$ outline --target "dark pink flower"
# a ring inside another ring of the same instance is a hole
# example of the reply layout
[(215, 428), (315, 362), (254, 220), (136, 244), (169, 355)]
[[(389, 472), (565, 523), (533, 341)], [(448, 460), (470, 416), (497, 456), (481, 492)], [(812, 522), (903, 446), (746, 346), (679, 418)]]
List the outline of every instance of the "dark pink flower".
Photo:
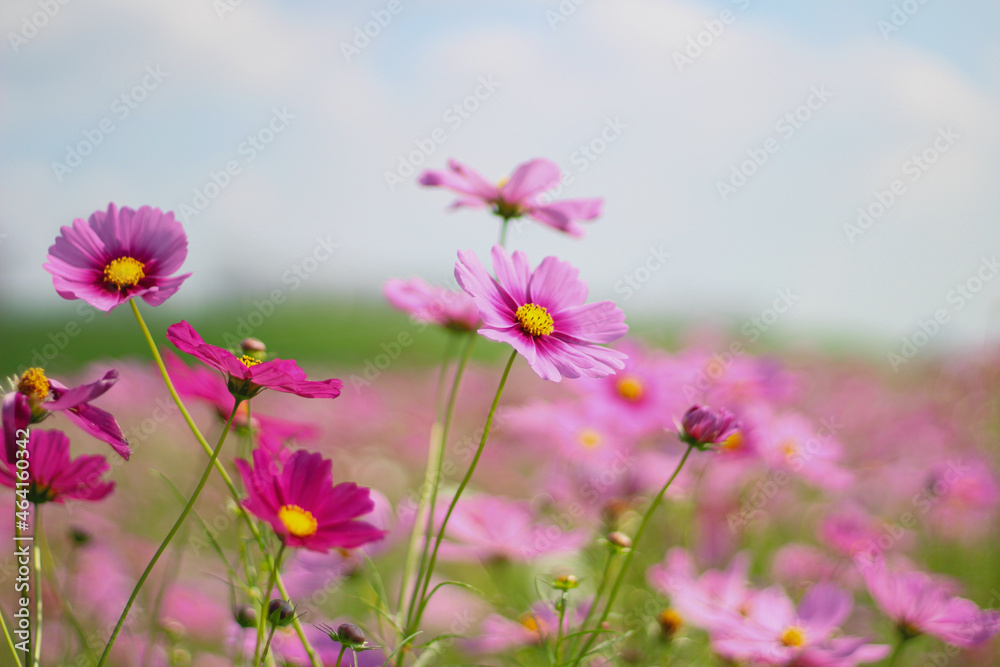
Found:
[(554, 257), (546, 257), (534, 271), (530, 269), (526, 255), (518, 250), (510, 257), (501, 246), (495, 245), (491, 255), (497, 278), (492, 278), (472, 251), (460, 251), (454, 274), (461, 286), (475, 301), (483, 321), (480, 334), (490, 339), (511, 344), (542, 378), (558, 382), (564, 378), (590, 377), (602, 378), (624, 367), (625, 353), (600, 345), (615, 341), (627, 332), (623, 312), (610, 301), (586, 304), (587, 286), (578, 276), (578, 270)]
[(320, 381), (308, 381), (306, 375), (293, 360), (272, 359), (264, 362), (248, 354), (238, 356), (228, 350), (206, 343), (188, 322), (182, 321), (168, 327), (167, 338), (182, 351), (192, 355), (214, 368), (226, 374), (229, 391), (235, 396), (244, 399), (251, 398), (264, 389), (271, 389), (308, 398), (337, 398), (343, 383), (337, 378)]
[(14, 462), (16, 431), (42, 421), (53, 412), (62, 412), (74, 423), (89, 434), (111, 445), (117, 454), (128, 460), (131, 452), (128, 442), (115, 419), (110, 413), (90, 405), (91, 401), (108, 391), (118, 381), (118, 371), (110, 370), (99, 380), (70, 389), (58, 381), (47, 379), (43, 369), (34, 367), (24, 372), (17, 381), (14, 390), (3, 397), (2, 412), (6, 461)]
[(560, 169), (555, 163), (544, 159), (535, 159), (520, 165), (510, 177), (497, 184), (491, 183), (476, 171), (452, 159), (448, 164), (448, 169), (443, 171), (427, 170), (420, 176), (421, 185), (445, 187), (463, 196), (452, 205), (452, 208), (468, 207), (477, 208), (490, 207), (496, 215), (509, 219), (526, 216), (575, 237), (583, 237), (584, 231), (576, 222), (592, 220), (601, 215), (604, 200), (597, 198), (568, 200), (546, 203), (544, 195), (550, 189), (559, 184), (561, 177)]
[(409, 314), (418, 321), (431, 323), (447, 328), (460, 331), (472, 331), (479, 327), (480, 323), (479, 311), (474, 302), (467, 294), (429, 285), (426, 281), (417, 276), (406, 281), (395, 279), (388, 280), (384, 287), (384, 295), (392, 306)]
[(332, 462), (318, 454), (298, 449), (282, 467), (261, 450), (253, 450), (253, 466), (239, 458), (236, 464), (248, 493), (244, 505), (248, 510), (269, 523), (286, 545), (324, 552), (332, 548), (355, 548), (384, 537), (385, 532), (368, 523), (355, 520), (375, 509), (369, 490), (352, 483), (342, 483), (334, 486), (332, 480)]
[(65, 299), (82, 299), (94, 307), (107, 312), (135, 297), (141, 296), (150, 306), (158, 306), (175, 293), (190, 274), (172, 276), (181, 266), (187, 254), (187, 238), (180, 223), (174, 219), (172, 212), (164, 213), (159, 209), (144, 206), (136, 210), (126, 207), (119, 209), (112, 202), (106, 211), (97, 211), (86, 221), (80, 218), (74, 220), (72, 227), (63, 226), (60, 235), (49, 249), (48, 263), (43, 266), (53, 277), (54, 288)]
[(17, 482), (28, 481), (28, 500), (36, 504), (47, 502), (63, 503), (67, 499), (97, 501), (108, 495), (114, 488), (114, 482), (104, 481), (103, 476), (111, 468), (105, 458), (99, 455), (85, 456), (70, 460), (69, 440), (63, 432), (31, 429), (26, 447), (29, 461), (27, 481), (18, 477), (19, 470), (13, 462), (9, 462), (6, 467), (0, 466), (0, 484), (15, 489)]
[(700, 405), (694, 405), (686, 411), (682, 419), (680, 437), (683, 441), (693, 446), (700, 447), (722, 443), (739, 428), (734, 415), (724, 408), (715, 413), (708, 408)]
[(923, 572), (891, 572), (887, 570), (884, 560), (880, 558), (862, 569), (862, 574), (870, 594), (878, 606), (900, 629), (904, 636), (913, 636), (925, 633), (962, 648), (970, 648), (981, 644), (1000, 632), (1000, 612), (993, 610), (981, 610), (970, 600), (953, 596), (951, 586), (933, 579)]

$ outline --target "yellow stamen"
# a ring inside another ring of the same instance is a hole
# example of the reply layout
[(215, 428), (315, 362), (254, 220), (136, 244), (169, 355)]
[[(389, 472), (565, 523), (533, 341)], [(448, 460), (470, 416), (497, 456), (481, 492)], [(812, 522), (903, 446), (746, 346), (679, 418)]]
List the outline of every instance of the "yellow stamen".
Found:
[(807, 639), (806, 633), (804, 629), (798, 626), (789, 626), (782, 634), (780, 640), (783, 645), (791, 647), (798, 647), (802, 646), (806, 643)]
[(43, 400), (49, 393), (49, 382), (44, 373), (43, 369), (38, 367), (31, 367), (22, 375), (18, 383), (17, 388), (18, 392), (36, 400)]
[(674, 608), (668, 608), (661, 611), (657, 616), (657, 620), (664, 634), (668, 636), (673, 636), (683, 626), (684, 622), (683, 618)]
[(578, 434), (578, 440), (583, 447), (587, 449), (594, 449), (602, 444), (603, 438), (600, 432), (592, 428), (586, 428)]
[(502, 189), (509, 181), (509, 177), (505, 176), (498, 181), (497, 186), (498, 188)]
[(519, 623), (530, 631), (535, 633), (539, 633), (543, 630), (543, 626), (540, 626), (539, 622), (533, 614), (529, 613), (524, 613), (518, 619)]
[(104, 269), (104, 273), (105, 281), (119, 288), (136, 286), (145, 276), (144, 270), (145, 264), (131, 257), (126, 256), (115, 259), (108, 263)]
[(799, 451), (798, 443), (792, 439), (787, 439), (781, 443), (781, 450), (787, 459), (790, 459), (798, 455)]
[(618, 380), (616, 387), (620, 396), (626, 400), (631, 402), (635, 402), (641, 399), (644, 392), (644, 388), (642, 382), (635, 376), (628, 375)]
[(300, 538), (310, 537), (317, 532), (318, 522), (312, 514), (296, 505), (285, 505), (279, 509), (278, 516), (291, 535)]
[(721, 448), (730, 451), (738, 451), (742, 450), (745, 444), (744, 438), (740, 432), (736, 431), (724, 440)]
[(258, 364), (262, 362), (261, 361), (249, 355), (244, 354), (240, 357), (240, 361), (249, 368)]
[(554, 329), (554, 320), (545, 307), (539, 306), (533, 303), (528, 303), (519, 307), (516, 312), (516, 317), (524, 332), (533, 336), (548, 335), (552, 333)]

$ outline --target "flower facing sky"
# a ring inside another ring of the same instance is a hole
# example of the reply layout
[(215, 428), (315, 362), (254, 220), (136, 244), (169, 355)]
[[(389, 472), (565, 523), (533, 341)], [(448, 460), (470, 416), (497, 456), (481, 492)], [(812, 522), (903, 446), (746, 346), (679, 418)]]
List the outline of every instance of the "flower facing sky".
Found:
[[(37, 504), (48, 502), (62, 503), (67, 499), (98, 501), (106, 497), (114, 488), (114, 482), (104, 481), (102, 477), (110, 468), (106, 459), (100, 455), (83, 456), (70, 460), (69, 438), (61, 432), (31, 429), (28, 444), (29, 475), (28, 500)], [(0, 466), (0, 484), (16, 489), (17, 477), (17, 470), (13, 462), (9, 462), (6, 467)]]
[(271, 389), (308, 398), (337, 398), (343, 383), (337, 378), (320, 381), (308, 381), (306, 375), (293, 360), (274, 359), (262, 361), (250, 354), (237, 355), (225, 349), (206, 343), (187, 321), (182, 321), (167, 328), (167, 337), (178, 349), (195, 357), (212, 367), (226, 374), (229, 390), (233, 395), (244, 399), (251, 398), (264, 389)]
[(427, 170), (420, 177), (421, 185), (443, 187), (463, 195), (451, 207), (491, 208), (495, 214), (505, 219), (511, 219), (526, 216), (575, 237), (582, 237), (585, 230), (576, 222), (592, 220), (601, 215), (604, 200), (598, 198), (578, 199), (545, 203), (543, 194), (561, 182), (561, 171), (556, 163), (543, 159), (535, 159), (520, 165), (510, 177), (496, 184), (490, 182), (476, 171), (452, 159), (448, 164), (448, 169), (443, 171)]
[(586, 305), (587, 285), (578, 277), (578, 270), (552, 256), (546, 257), (534, 271), (530, 269), (526, 255), (518, 250), (511, 256), (497, 244), (490, 253), (497, 278), (493, 279), (472, 251), (459, 251), (455, 274), (460, 285), (475, 300), (484, 323), (479, 333), (492, 340), (509, 343), (524, 357), (540, 377), (557, 382), (564, 378), (590, 377), (601, 378), (623, 368), (627, 356), (622, 352), (601, 346), (619, 339), (627, 332), (623, 312), (609, 300)]
[(48, 263), (43, 266), (53, 277), (53, 285), (61, 297), (68, 299), (82, 299), (94, 307), (107, 312), (135, 297), (142, 297), (150, 306), (158, 306), (175, 293), (190, 274), (173, 275), (181, 266), (187, 255), (187, 238), (180, 223), (174, 219), (172, 212), (163, 213), (160, 209), (144, 206), (136, 210), (126, 207), (119, 209), (111, 202), (107, 210), (94, 212), (87, 221), (75, 219), (72, 226), (63, 226), (60, 235), (49, 249)]
[(243, 503), (249, 511), (268, 523), (287, 546), (325, 552), (332, 548), (355, 548), (383, 538), (386, 532), (356, 518), (372, 512), (375, 506), (368, 489), (352, 483), (342, 483), (334, 486), (332, 480), (332, 462), (318, 454), (299, 449), (281, 466), (260, 449), (253, 451), (253, 466), (241, 459), (235, 461), (249, 496)]
[(115, 419), (110, 413), (90, 405), (91, 401), (108, 391), (118, 381), (118, 371), (110, 370), (99, 380), (70, 389), (58, 381), (49, 379), (42, 368), (33, 367), (24, 372), (14, 383), (14, 390), (3, 397), (2, 410), (6, 460), (13, 462), (15, 454), (16, 431), (43, 420), (55, 411), (61, 411), (74, 423), (89, 434), (109, 444), (119, 455), (128, 460), (131, 452), (128, 442)]

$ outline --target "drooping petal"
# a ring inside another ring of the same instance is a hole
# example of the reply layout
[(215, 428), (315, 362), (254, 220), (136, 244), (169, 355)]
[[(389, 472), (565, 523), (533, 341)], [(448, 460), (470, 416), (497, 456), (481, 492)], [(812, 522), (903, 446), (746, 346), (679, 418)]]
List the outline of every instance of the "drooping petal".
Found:
[(509, 180), (502, 188), (500, 194), (504, 200), (513, 204), (521, 204), (529, 202), (536, 196), (558, 184), (561, 178), (561, 173), (557, 164), (549, 160), (539, 158), (520, 165), (511, 176)]

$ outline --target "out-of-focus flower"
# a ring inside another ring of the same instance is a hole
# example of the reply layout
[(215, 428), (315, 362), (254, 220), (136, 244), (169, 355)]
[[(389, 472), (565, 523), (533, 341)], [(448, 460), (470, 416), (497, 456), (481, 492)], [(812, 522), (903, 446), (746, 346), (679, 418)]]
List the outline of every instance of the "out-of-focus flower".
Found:
[(727, 410), (723, 408), (715, 412), (704, 406), (694, 405), (685, 412), (681, 422), (679, 436), (681, 440), (693, 447), (704, 448), (708, 446), (722, 443), (738, 430), (739, 425), (734, 416)]
[(713, 629), (731, 615), (745, 614), (752, 604), (753, 592), (749, 586), (748, 575), (750, 560), (748, 553), (740, 553), (734, 556), (725, 571), (709, 570), (698, 576), (692, 558), (686, 549), (672, 548), (662, 563), (652, 566), (647, 573), (647, 579), (652, 585), (670, 596), (672, 606), (682, 619), (706, 630)]
[(49, 249), (48, 263), (43, 266), (52, 275), (55, 289), (64, 299), (82, 299), (96, 308), (107, 312), (135, 297), (140, 297), (151, 306), (158, 306), (175, 293), (190, 274), (172, 276), (181, 266), (187, 255), (187, 238), (180, 223), (174, 219), (172, 212), (163, 213), (160, 209), (144, 206), (136, 210), (126, 207), (119, 209), (111, 202), (107, 210), (94, 212), (86, 222), (81, 217), (73, 221), (72, 227), (63, 226), (60, 235)]
[(759, 410), (754, 415), (758, 420), (755, 434), (758, 454), (774, 470), (789, 470), (824, 489), (843, 490), (853, 482), (853, 475), (840, 465), (843, 447), (825, 425), (814, 426), (808, 418), (796, 413), (784, 413), (777, 415), (768, 410)]
[(392, 306), (409, 314), (417, 321), (426, 322), (457, 331), (473, 331), (479, 327), (480, 323), (479, 311), (475, 303), (467, 294), (429, 285), (425, 280), (415, 277), (405, 281), (394, 279), (387, 281), (383, 289), (386, 298)]
[[(545, 638), (554, 637), (559, 627), (559, 617), (552, 605), (544, 602), (537, 602), (532, 606), (530, 611), (513, 620), (498, 614), (492, 614), (483, 620), (478, 635), (465, 643), (467, 649), (475, 653), (490, 655), (497, 655), (509, 649), (540, 644)], [(563, 617), (563, 637), (569, 635), (585, 618), (591, 603), (579, 604)]]
[(70, 460), (69, 438), (61, 432), (31, 429), (26, 447), (29, 461), (27, 481), (18, 477), (18, 469), (12, 461), (6, 467), (0, 466), (0, 484), (15, 489), (18, 482), (28, 481), (28, 501), (37, 504), (48, 502), (62, 503), (67, 499), (96, 501), (105, 498), (113, 489), (115, 483), (103, 480), (103, 476), (110, 468), (106, 459), (100, 455), (83, 456)]
[(575, 237), (582, 237), (585, 230), (576, 222), (592, 220), (601, 215), (604, 201), (599, 198), (577, 199), (546, 203), (542, 199), (546, 191), (559, 184), (561, 177), (560, 169), (555, 163), (544, 159), (535, 159), (519, 165), (512, 175), (498, 184), (491, 183), (476, 171), (452, 159), (448, 164), (448, 169), (443, 171), (427, 170), (420, 177), (421, 185), (443, 187), (463, 195), (451, 207), (491, 208), (495, 214), (507, 220), (526, 216)]
[(993, 610), (982, 610), (970, 600), (954, 596), (951, 586), (933, 579), (923, 572), (889, 572), (883, 559), (878, 559), (861, 569), (867, 588), (879, 608), (896, 624), (903, 636), (910, 637), (926, 633), (961, 648), (970, 648), (981, 644), (1000, 632), (1000, 612)]
[(352, 483), (343, 483), (332, 486), (332, 462), (318, 454), (300, 450), (294, 453), (281, 468), (261, 450), (253, 450), (253, 466), (239, 458), (236, 463), (249, 496), (243, 503), (248, 510), (269, 523), (287, 546), (325, 552), (332, 548), (354, 548), (382, 538), (386, 533), (367, 523), (355, 519), (375, 509), (368, 489)]
[(48, 379), (42, 368), (30, 368), (12, 383), (14, 390), (3, 397), (2, 414), (6, 460), (13, 463), (17, 430), (26, 428), (31, 424), (41, 422), (53, 412), (62, 411), (72, 422), (91, 435), (109, 444), (119, 455), (128, 460), (131, 452), (128, 442), (115, 419), (110, 413), (90, 405), (91, 401), (108, 391), (118, 381), (118, 371), (110, 370), (99, 380), (70, 389), (58, 381)]
[(446, 535), (450, 539), (442, 543), (439, 554), (443, 558), (457, 560), (477, 559), (484, 560), (533, 561), (548, 555), (568, 552), (577, 549), (589, 539), (584, 531), (564, 530), (556, 525), (537, 523), (528, 503), (509, 500), (495, 496), (483, 495), (464, 499), (457, 505), (449, 522)]
[(497, 279), (493, 279), (472, 251), (460, 251), (454, 274), (461, 286), (475, 300), (484, 323), (479, 333), (490, 339), (511, 344), (543, 379), (555, 381), (583, 376), (597, 378), (604, 377), (624, 367), (625, 353), (600, 345), (615, 341), (627, 332), (623, 312), (610, 301), (586, 304), (587, 286), (578, 276), (578, 270), (554, 257), (546, 257), (534, 271), (530, 269), (526, 255), (519, 251), (510, 256), (497, 244), (491, 254)]
[(875, 662), (887, 657), (890, 646), (869, 644), (864, 638), (833, 635), (849, 615), (853, 605), (850, 595), (830, 584), (817, 584), (806, 593), (796, 608), (780, 587), (772, 587), (756, 593), (750, 611), (745, 615), (732, 615), (712, 632), (712, 648), (723, 657), (738, 662), (746, 662), (756, 665), (808, 665), (836, 667), (852, 667), (859, 664)]
[(228, 350), (206, 343), (188, 322), (182, 321), (168, 327), (167, 338), (182, 351), (192, 355), (227, 375), (227, 387), (234, 396), (244, 399), (252, 398), (264, 389), (271, 389), (308, 398), (337, 398), (343, 383), (337, 378), (320, 381), (308, 381), (306, 375), (293, 360), (272, 359), (262, 362), (247, 353), (239, 357)]

